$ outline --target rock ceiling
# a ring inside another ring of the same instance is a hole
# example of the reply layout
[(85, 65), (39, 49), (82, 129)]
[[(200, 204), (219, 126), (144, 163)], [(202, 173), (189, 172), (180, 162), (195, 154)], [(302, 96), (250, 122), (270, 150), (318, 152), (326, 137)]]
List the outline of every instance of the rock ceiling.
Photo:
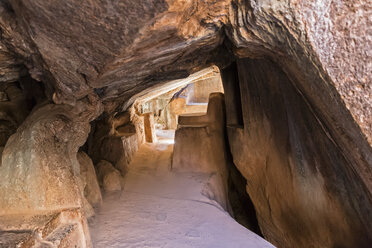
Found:
[[(250, 134), (260, 134), (256, 143), (251, 144), (249, 151), (266, 146), (256, 146), (266, 137), (271, 146), (270, 155), (277, 154), (287, 169), (288, 154), (294, 158), (301, 153), (309, 155), (316, 172), (320, 167), (324, 169), (321, 180), (315, 184), (321, 188), (311, 187), (311, 192), (321, 192), (327, 182), (331, 192), (337, 192), (342, 206), (348, 206), (350, 199), (362, 208), (350, 207), (351, 221), (366, 223), (371, 219), (372, 166), (372, 66), (371, 62), (372, 40), (372, 2), (363, 0), (330, 1), (324, 0), (157, 0), (125, 1), (97, 0), (82, 1), (70, 0), (0, 0), (0, 83), (4, 85), (19, 81), (21, 86), (37, 82), (45, 92), (50, 103), (36, 107), (7, 142), (4, 150), (0, 176), (0, 190), (4, 196), (0, 211), (20, 211), (80, 205), (78, 197), (79, 191), (72, 182), (71, 162), (76, 164), (76, 152), (85, 143), (91, 130), (90, 121), (97, 119), (104, 110), (109, 114), (125, 110), (137, 99), (159, 94), (166, 88), (176, 88), (190, 80), (211, 72), (211, 66), (218, 66), (232, 82), (239, 81), (247, 88), (240, 89), (245, 96), (242, 106), (245, 111), (245, 125), (255, 116), (257, 133), (253, 125), (240, 132), (245, 141), (237, 142), (237, 147), (243, 147), (253, 140)], [(287, 138), (280, 139), (281, 145), (276, 144), (265, 128), (265, 117), (269, 112), (273, 117), (273, 127), (287, 118), (294, 125), (272, 132), (278, 137), (286, 137), (287, 131), (293, 135), (294, 147), (288, 148)], [(268, 163), (262, 162), (262, 178), (271, 182), (268, 172)], [(247, 165), (237, 163), (239, 169), (248, 179), (250, 175)], [(41, 180), (33, 180), (40, 177), (46, 179), (48, 187), (40, 187)], [(372, 234), (371, 225), (364, 224), (365, 233)], [(279, 117), (277, 109), (284, 103), (286, 107)], [(267, 191), (263, 193), (251, 186), (251, 192), (258, 192), (268, 198)], [(277, 176), (285, 169), (271, 174), (276, 179), (288, 178)], [(285, 84), (288, 90), (276, 90), (279, 84)], [(298, 199), (313, 200), (304, 193)], [(303, 136), (298, 136), (294, 127), (303, 131)], [(324, 199), (332, 202), (334, 193)], [(309, 174), (308, 182), (313, 182), (313, 174)], [(267, 108), (254, 108), (264, 103)], [(278, 183), (271, 187), (276, 193)], [(290, 149), (283, 152), (278, 147)], [(320, 208), (329, 210), (327, 205)]]
[(115, 1), (103, 0), (81, 1), (2, 0), (0, 4), (0, 81), (13, 81), (28, 72), (32, 77), (49, 85), (50, 94), (56, 93), (53, 100), (57, 103), (71, 103), (95, 91), (104, 102), (123, 101), (146, 88), (159, 82), (186, 77), (191, 73), (213, 64), (226, 65), (231, 59), (229, 51), (240, 57), (269, 56), (278, 61), (287, 69), (287, 73), (299, 74), (288, 70), (296, 65), (296, 70), (304, 70), (302, 77), (314, 80), (318, 77), (337, 90), (371, 142), (371, 72), (370, 55), (364, 51), (371, 51), (370, 28), (371, 3), (362, 0), (333, 3), (322, 1), (244, 1), (240, 0), (220, 1), (177, 0)]

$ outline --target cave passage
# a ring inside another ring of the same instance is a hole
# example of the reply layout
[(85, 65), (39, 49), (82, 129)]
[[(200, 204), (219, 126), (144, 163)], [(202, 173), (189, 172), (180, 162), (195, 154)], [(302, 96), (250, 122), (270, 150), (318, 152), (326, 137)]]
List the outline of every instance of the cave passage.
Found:
[(0, 0), (0, 248), (75, 247), (82, 248), (105, 247), (202, 247), (279, 247), (370, 248), (372, 241), (372, 91), (371, 1), (279, 0), (254, 1), (232, 0), (157, 0), (133, 1), (92, 0), (88, 1)]
[(125, 177), (125, 182), (121, 192), (104, 195), (103, 204), (90, 224), (93, 247), (237, 247), (272, 247), (271, 245), (247, 229), (237, 223), (216, 201), (208, 198), (208, 180), (212, 176), (208, 173), (186, 172), (171, 172), (171, 159), (173, 148), (174, 130), (157, 130), (158, 142), (143, 144), (134, 157), (130, 165), (130, 169)]
[[(272, 247), (272, 245), (257, 235), (261, 235), (253, 206), (245, 190), (246, 181), (235, 167), (228, 149), (225, 125), (223, 98), (223, 87), (219, 70), (214, 66), (211, 72), (195, 79), (189, 83), (170, 88), (166, 87), (157, 94), (151, 93), (137, 100), (134, 105), (138, 113), (144, 119), (143, 126), (144, 144), (130, 143), (131, 138), (136, 136), (135, 128), (128, 123), (124, 124), (118, 120), (126, 118), (117, 115), (115, 128), (127, 145), (123, 146), (111, 141), (106, 146), (111, 148), (106, 154), (114, 155), (129, 149), (134, 146), (140, 146), (134, 153), (119, 179), (119, 183), (107, 174), (100, 180), (104, 190), (102, 206), (98, 208), (94, 217), (89, 220), (93, 247), (245, 247)], [(123, 167), (112, 161), (100, 161), (98, 165), (98, 179), (102, 173), (104, 164), (113, 163), (117, 169)], [(215, 151), (224, 156), (215, 156)]]

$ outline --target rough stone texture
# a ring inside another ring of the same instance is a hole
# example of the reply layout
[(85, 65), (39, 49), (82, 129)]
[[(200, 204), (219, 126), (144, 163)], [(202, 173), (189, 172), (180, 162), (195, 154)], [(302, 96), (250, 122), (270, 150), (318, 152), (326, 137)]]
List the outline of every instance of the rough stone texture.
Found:
[[(243, 59), (238, 61), (238, 66), (233, 66), (223, 71), (224, 84), (238, 84), (236, 93), (241, 95), (240, 107), (236, 108), (234, 101), (227, 101), (227, 113), (240, 114), (240, 118), (233, 115), (228, 114), (228, 134), (234, 162), (247, 181), (247, 191), (255, 207), (259, 224), (263, 234), (269, 241), (280, 247), (368, 247), (371, 243), (371, 224), (372, 218), (370, 193), (366, 189), (357, 172), (352, 169), (362, 161), (356, 161), (344, 156), (343, 149), (354, 149), (350, 147), (340, 148), (329, 132), (329, 127), (319, 119), (316, 111), (306, 102), (293, 83), (274, 62), (262, 59), (258, 60)], [(226, 95), (232, 95), (231, 91), (226, 87)], [(241, 118), (243, 123), (233, 123)], [(237, 78), (230, 74), (239, 74)], [(235, 110), (240, 108), (241, 112)]]
[(92, 247), (90, 242), (90, 237), (87, 222), (83, 214), (80, 213), (78, 209), (66, 209), (60, 212), (51, 212), (39, 213), (39, 215), (32, 215), (28, 214), (4, 216), (0, 216), (0, 229), (2, 230), (0, 233), (0, 247), (20, 247), (25, 248), (48, 247), (64, 248), (71, 247)]
[[(361, 179), (367, 188), (368, 192), (372, 192), (372, 184), (371, 169), (372, 159), (370, 126), (372, 122), (370, 108), (361, 106), (370, 106), (370, 99), (371, 89), (365, 78), (371, 78), (371, 73), (368, 53), (360, 50), (367, 51), (371, 44), (368, 38), (366, 39), (347, 31), (352, 23), (360, 21), (361, 25), (358, 30), (368, 33), (371, 4), (363, 1), (349, 1), (333, 5), (327, 5), (325, 1), (299, 1), (281, 2), (271, 1), (258, 3), (237, 1), (234, 9), (236, 24), (231, 26), (231, 36), (237, 49), (236, 54), (242, 57), (260, 57), (267, 56), (274, 60), (291, 79), (296, 82), (295, 86), (309, 103), (322, 121), (328, 128), (333, 140), (339, 145), (346, 157), (360, 162), (353, 168)], [(339, 74), (345, 71), (345, 76), (351, 70), (355, 70), (354, 76), (347, 78), (337, 78), (329, 73), (330, 70), (335, 71)], [(344, 95), (348, 94), (348, 89), (358, 93), (351, 98), (345, 98)], [(340, 60), (337, 54), (342, 54), (343, 58), (353, 57), (353, 60)], [(341, 46), (334, 40), (344, 40)], [(328, 62), (324, 63), (322, 56), (327, 58)], [(349, 20), (349, 24), (340, 20)], [(355, 39), (362, 43), (355, 44)], [(359, 66), (361, 61), (364, 61), (363, 66)], [(333, 7), (338, 5), (337, 12)], [(360, 116), (366, 121), (361, 121)], [(344, 46), (350, 42), (350, 46)], [(357, 149), (354, 144), (358, 144)]]
[[(371, 20), (369, 19), (372, 9), (371, 3), (367, 1), (345, 1), (335, 3), (323, 0), (299, 1), (263, 1), (259, 2), (238, 0), (233, 2), (233, 6), (230, 18), (234, 20), (228, 32), (234, 43), (239, 48), (237, 52), (241, 56), (256, 56), (268, 55), (282, 66), (286, 73), (293, 74), (301, 84), (300, 90), (305, 94), (314, 95), (319, 94), (316, 100), (317, 104), (324, 104), (329, 98), (333, 98), (329, 110), (335, 116), (342, 104), (346, 105), (370, 142), (371, 142), (371, 113), (370, 109), (372, 88), (370, 86), (371, 71), (370, 56), (371, 45), (370, 32)], [(345, 128), (345, 132), (353, 133)]]
[(79, 166), (76, 156), (77, 150), (85, 141), (90, 130), (89, 121), (99, 113), (100, 109), (96, 99), (92, 97), (74, 108), (64, 105), (55, 106), (51, 104), (40, 107), (32, 113), (20, 127), (16, 133), (9, 138), (2, 155), (2, 164), (0, 168), (0, 191), (2, 195), (0, 202), (0, 214), (26, 212), (44, 210), (55, 210), (81, 206), (79, 189), (77, 185)]
[[(57, 92), (56, 101), (65, 102), (75, 98), (79, 98), (90, 92), (92, 88), (99, 88), (103, 98), (108, 100), (118, 96), (125, 97), (130, 96), (126, 92), (137, 93), (157, 82), (187, 76), (190, 71), (195, 71), (202, 67), (194, 68), (195, 64), (210, 64), (211, 53), (222, 41), (222, 32), (217, 28), (223, 26), (219, 19), (227, 9), (224, 2), (205, 1), (199, 2), (157, 1), (148, 0), (139, 2), (128, 2), (94, 1), (81, 4), (74, 1), (62, 2), (57, 4), (40, 1), (8, 1), (2, 4), (2, 11), (8, 15), (0, 21), (3, 32), (4, 42), (11, 51), (16, 51), (27, 60), (29, 69), (32, 75), (41, 79), (52, 77)], [(203, 54), (195, 59), (193, 53)], [(15, 42), (11, 42), (13, 37), (20, 38)], [(11, 28), (13, 23), (17, 23), (16, 28)], [(203, 27), (198, 23), (206, 21)], [(33, 30), (31, 35), (27, 30)], [(146, 83), (137, 85), (141, 81)]]
[(14, 83), (4, 83), (0, 85), (1, 94), (0, 111), (0, 119), (1, 117), (0, 126), (0, 145), (4, 146), (11, 135), (16, 132), (16, 130), (18, 127), (27, 116), (30, 110), (27, 106), (25, 97), (22, 93), (22, 90)]
[(99, 120), (94, 123), (94, 129), (91, 133), (87, 143), (87, 148), (88, 152), (92, 158), (93, 162), (97, 163), (101, 160), (106, 160), (113, 164), (122, 174), (124, 176), (128, 168), (130, 162), (135, 153), (143, 142), (144, 136), (143, 117), (136, 114), (132, 107), (129, 112), (122, 112), (112, 116), (107, 116)]
[(101, 205), (102, 201), (102, 197), (95, 170), (93, 163), (89, 156), (84, 152), (78, 152), (77, 157), (78, 160), (80, 165), (80, 178), (82, 182), (83, 186), (83, 188), (84, 196), (87, 200), (93, 207), (97, 207)]
[[(90, 128), (89, 121), (98, 116), (103, 109), (93, 95), (76, 103), (75, 107), (64, 105), (47, 104), (36, 108), (28, 118), (24, 121), (15, 134), (11, 136), (7, 142), (2, 155), (2, 163), (0, 169), (0, 190), (1, 194), (0, 207), (0, 215), (10, 219), (13, 223), (15, 215), (30, 215), (35, 216), (27, 224), (32, 225), (39, 215), (52, 211), (59, 214), (64, 221), (66, 209), (73, 209), (70, 220), (52, 227), (44, 226), (41, 234), (37, 233), (36, 241), (31, 236), (30, 243), (24, 247), (31, 247), (36, 242), (44, 242), (60, 241), (59, 247), (67, 247), (71, 246), (86, 247), (91, 247), (88, 227), (86, 223), (86, 215), (82, 213), (84, 199), (79, 187), (79, 172), (80, 166), (76, 158), (78, 148), (85, 142)], [(20, 232), (24, 231), (21, 225), (13, 225), (13, 232)]]
[(7, 48), (0, 42), (0, 82), (12, 82), (16, 81), (22, 76), (26, 74), (27, 72), (26, 68), (22, 65), (22, 61), (19, 59), (17, 60), (15, 55), (9, 52)]
[(101, 160), (97, 165), (97, 169), (99, 181), (105, 191), (111, 192), (116, 191), (120, 191), (121, 189), (122, 178), (119, 171), (118, 170), (114, 168), (112, 164), (104, 160)]
[[(82, 4), (72, 0), (57, 4), (44, 1), (28, 0), (18, 1), (8, 0), (1, 3), (1, 14), (0, 22), (3, 46), (27, 66), (32, 76), (54, 84), (57, 92), (55, 100), (61, 102), (77, 99), (91, 92), (92, 88), (98, 89), (108, 108), (113, 107), (107, 102), (119, 97), (123, 100), (160, 81), (187, 76), (189, 72), (195, 71), (218, 60), (222, 61), (224, 54), (218, 49), (224, 38), (224, 30), (236, 49), (235, 53), (239, 56), (270, 56), (276, 59), (286, 72), (295, 74), (315, 84), (302, 84), (303, 90), (306, 94), (318, 92), (321, 86), (327, 88), (328, 95), (320, 95), (317, 100), (321, 105), (323, 97), (337, 98), (329, 108), (333, 112), (345, 104), (371, 143), (371, 88), (369, 82), (371, 70), (370, 57), (371, 44), (369, 28), (371, 23), (371, 3), (362, 0), (341, 2), (333, 4), (326, 0), (256, 1), (233, 0), (229, 1), (162, 1), (116, 2), (95, 0)], [(352, 133), (356, 131), (345, 128), (345, 132)], [(333, 96), (337, 89), (340, 96)]]
[(18, 82), (8, 82), (0, 84), (0, 145), (4, 146), (11, 135), (16, 132), (17, 129), (22, 123), (26, 118), (35, 104), (39, 103), (44, 100), (44, 95), (41, 86), (41, 84), (32, 79), (28, 77), (24, 77)]
[(133, 134), (128, 134), (124, 136), (119, 137), (115, 136), (105, 138), (101, 143), (100, 154), (100, 158), (106, 160), (110, 162), (120, 171), (123, 176), (125, 175), (128, 169), (129, 164), (133, 156), (138, 149), (137, 137), (135, 133), (131, 133)]
[[(224, 68), (236, 58), (264, 58), (274, 62), (293, 84), (294, 90), (302, 97), (297, 101), (310, 111), (300, 109), (300, 113), (319, 124), (319, 141), (331, 143), (323, 147), (327, 152), (336, 151), (340, 167), (324, 158), (317, 162), (317, 168), (324, 168), (331, 173), (324, 178), (324, 185), (333, 185), (350, 191), (337, 194), (330, 200), (333, 209), (340, 200), (340, 210), (329, 216), (313, 216), (326, 221), (329, 229), (331, 224), (336, 226), (337, 231), (330, 235), (325, 229), (323, 238), (319, 238), (309, 229), (297, 235), (298, 240), (277, 235), (280, 229), (287, 234), (293, 226), (286, 226), (285, 211), (272, 213), (278, 224), (269, 232), (263, 233), (279, 244), (293, 245), (307, 240), (324, 246), (345, 239), (353, 245), (355, 232), (346, 233), (347, 227), (356, 230), (362, 229), (365, 236), (360, 239), (360, 243), (372, 236), (370, 216), (372, 197), (372, 115), (371, 22), (372, 2), (364, 0), (328, 1), (324, 0), (291, 0), (287, 1), (269, 0), (262, 1), (246, 0), (215, 1), (211, 0), (169, 1), (144, 0), (140, 1), (116, 1), (102, 0), (80, 1), (4, 0), (0, 2), (0, 82), (14, 82), (27, 72), (35, 79), (42, 81), (48, 98), (61, 106), (49, 106), (34, 112), (9, 140), (4, 150), (3, 164), (0, 168), (0, 190), (3, 194), (0, 211), (13, 208), (18, 199), (25, 209), (32, 209), (38, 206), (59, 206), (59, 202), (69, 205), (70, 199), (63, 199), (63, 190), (49, 197), (43, 193), (48, 191), (46, 180), (54, 187), (58, 181), (68, 189), (74, 186), (70, 172), (56, 174), (60, 171), (67, 171), (76, 164), (77, 145), (70, 149), (67, 140), (74, 140), (76, 135), (64, 129), (54, 137), (50, 134), (55, 131), (53, 121), (67, 129), (74, 128), (83, 129), (93, 117), (82, 120), (70, 114), (70, 109), (84, 109), (84, 98), (95, 93), (99, 98), (96, 104), (104, 103), (106, 114), (111, 117), (127, 109), (142, 91), (151, 91), (163, 82), (185, 77), (214, 63)], [(296, 117), (291, 130), (304, 130), (313, 126)], [(246, 123), (237, 114), (231, 124), (238, 126)], [(311, 145), (306, 145), (303, 151), (317, 158)], [(267, 132), (257, 132), (257, 140), (266, 140)], [(280, 129), (275, 135), (289, 136), (287, 128)], [(227, 93), (226, 102), (238, 101), (239, 96), (233, 93), (234, 101)], [(287, 203), (292, 199), (283, 194), (279, 200)], [(289, 196), (294, 195), (298, 188), (287, 188)], [(55, 108), (60, 109), (61, 115), (50, 117)], [(352, 194), (351, 204), (357, 204), (349, 209), (347, 205)], [(249, 178), (240, 165), (240, 169), (249, 183)], [(268, 203), (261, 208), (269, 212)], [(67, 137), (65, 142), (60, 142), (60, 137)], [(251, 197), (255, 205), (261, 202)], [(66, 117), (71, 125), (63, 124)], [(96, 116), (90, 108), (88, 115)], [(344, 216), (337, 223), (336, 216)], [(272, 87), (265, 81), (262, 86)], [(34, 116), (40, 116), (40, 121), (36, 121)], [(79, 121), (85, 123), (77, 128)], [(36, 189), (42, 193), (35, 195)], [(354, 221), (348, 220), (358, 215)], [(285, 103), (279, 102), (277, 108)], [(58, 139), (52, 146), (53, 139)], [(235, 161), (240, 156), (235, 154)]]
[[(309, 39), (319, 59), (334, 83), (337, 90), (356, 121), (365, 133), (371, 145), (372, 143), (372, 99), (371, 70), (372, 66), (371, 62), (372, 52), (371, 26), (372, 4), (370, 1), (359, 1), (354, 1), (338, 2), (333, 4), (322, 0), (319, 4), (315, 1), (308, 2), (304, 1), (297, 6), (298, 9), (306, 9), (301, 15), (306, 18), (306, 30), (309, 35)], [(316, 19), (321, 20), (318, 24)]]

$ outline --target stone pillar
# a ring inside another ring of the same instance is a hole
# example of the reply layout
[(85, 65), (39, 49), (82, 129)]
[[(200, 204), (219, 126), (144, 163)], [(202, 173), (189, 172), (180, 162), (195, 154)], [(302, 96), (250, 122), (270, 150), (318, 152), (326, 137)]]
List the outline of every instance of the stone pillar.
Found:
[(145, 134), (146, 142), (153, 143), (157, 142), (157, 139), (155, 131), (155, 126), (153, 113), (145, 113), (143, 114), (144, 118), (144, 122)]
[(178, 120), (178, 116), (184, 112), (185, 110), (186, 104), (186, 100), (183, 98), (177, 98), (170, 101), (168, 106), (169, 112), (168, 127), (170, 129), (176, 129), (177, 127)]

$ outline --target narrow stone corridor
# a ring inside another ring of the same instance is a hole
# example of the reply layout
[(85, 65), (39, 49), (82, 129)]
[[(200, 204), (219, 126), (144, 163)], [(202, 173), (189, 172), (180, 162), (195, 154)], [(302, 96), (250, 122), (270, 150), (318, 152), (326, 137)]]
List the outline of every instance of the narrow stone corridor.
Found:
[(210, 175), (203, 173), (182, 173), (170, 171), (174, 132), (170, 131), (157, 131), (159, 141), (154, 144), (144, 143), (135, 156), (126, 175), (124, 188), (121, 192), (105, 195), (102, 207), (97, 211), (97, 215), (91, 220), (90, 225), (93, 246), (98, 248), (109, 247), (167, 247), (171, 248), (194, 247), (232, 248), (237, 247), (274, 247), (263, 239), (237, 223), (220, 205), (206, 196), (206, 184)]

